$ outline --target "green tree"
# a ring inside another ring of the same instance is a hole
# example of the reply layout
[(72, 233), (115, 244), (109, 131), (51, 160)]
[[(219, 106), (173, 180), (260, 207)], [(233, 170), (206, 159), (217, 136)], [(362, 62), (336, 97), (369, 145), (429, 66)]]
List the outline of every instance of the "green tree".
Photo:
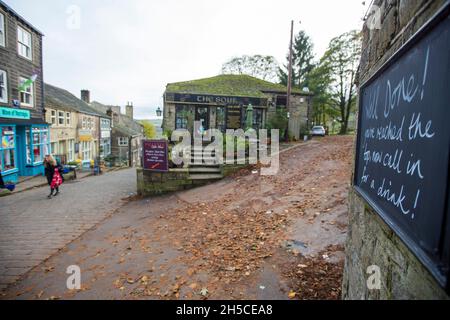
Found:
[(328, 89), (330, 106), (331, 110), (339, 114), (338, 120), (341, 126), (340, 134), (348, 134), (348, 124), (351, 113), (355, 112), (357, 94), (355, 80), (361, 55), (361, 35), (359, 31), (350, 31), (339, 36), (331, 40), (326, 52), (320, 62), (327, 71), (331, 81)]
[(244, 55), (240, 57), (235, 57), (223, 64), (222, 69), (222, 74), (238, 74), (236, 75), (244, 74), (259, 78), (268, 81), (276, 81), (277, 77), (277, 72), (279, 65), (275, 58), (272, 56), (254, 55), (252, 56)]
[(143, 120), (139, 122), (141, 123), (141, 124), (144, 128), (144, 134), (147, 139), (151, 139), (155, 138), (157, 134), (156, 129), (154, 125), (151, 121), (147, 120)]
[[(292, 66), (292, 86), (301, 90), (306, 86), (309, 73), (313, 70), (314, 66), (314, 62), (313, 44), (311, 39), (304, 31), (300, 31), (298, 35), (295, 37), (293, 45)], [(288, 81), (288, 73), (289, 53), (287, 59), (288, 63), (282, 67), (284, 68), (279, 68), (278, 73), (280, 82), (284, 85), (287, 85)]]

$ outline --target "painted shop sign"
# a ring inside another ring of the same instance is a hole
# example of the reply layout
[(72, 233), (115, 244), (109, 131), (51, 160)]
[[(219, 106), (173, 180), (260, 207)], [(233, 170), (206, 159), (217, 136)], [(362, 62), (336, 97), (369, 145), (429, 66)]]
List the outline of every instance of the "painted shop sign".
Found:
[(176, 103), (184, 102), (185, 103), (200, 104), (219, 105), (223, 106), (232, 105), (246, 105), (251, 104), (254, 106), (267, 106), (268, 100), (265, 98), (239, 97), (231, 96), (209, 95), (188, 94), (174, 93), (166, 93), (166, 102), (169, 103), (171, 102)]
[(368, 81), (360, 89), (359, 121), (355, 175), (354, 185), (357, 191), (396, 233), (429, 270), (441, 285), (448, 288), (449, 283), (450, 247), (449, 181), (450, 111), (448, 104), (450, 100), (450, 72), (448, 68), (450, 59), (450, 6), (448, 6), (409, 42)]
[(92, 133), (92, 131), (90, 130), (79, 130), (78, 135), (79, 133), (79, 141), (82, 142), (89, 142), (93, 140)]
[(0, 118), (20, 119), (23, 119), (28, 120), (31, 118), (29, 110), (16, 109), (5, 107), (0, 107)]
[(168, 161), (168, 141), (164, 140), (143, 140), (143, 166), (144, 170), (154, 171), (159, 172), (169, 172)]

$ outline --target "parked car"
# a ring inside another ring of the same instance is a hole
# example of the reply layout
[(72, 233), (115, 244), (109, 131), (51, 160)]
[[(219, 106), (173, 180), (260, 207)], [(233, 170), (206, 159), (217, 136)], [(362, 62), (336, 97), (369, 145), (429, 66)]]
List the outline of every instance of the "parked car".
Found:
[(325, 128), (322, 126), (314, 126), (311, 131), (311, 135), (314, 136), (318, 136), (325, 137), (326, 133)]

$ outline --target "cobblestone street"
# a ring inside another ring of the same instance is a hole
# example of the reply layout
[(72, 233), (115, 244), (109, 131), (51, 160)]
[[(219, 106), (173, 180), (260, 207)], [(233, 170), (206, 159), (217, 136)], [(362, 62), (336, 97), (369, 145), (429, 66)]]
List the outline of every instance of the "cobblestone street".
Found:
[(63, 184), (61, 194), (50, 200), (46, 198), (49, 192), (47, 187), (38, 188), (9, 196), (0, 199), (0, 290), (12, 283), (32, 268), (48, 258), (80, 235), (94, 226), (125, 203), (126, 198), (135, 192), (136, 184), (135, 169), (126, 169), (95, 177), (90, 177)]

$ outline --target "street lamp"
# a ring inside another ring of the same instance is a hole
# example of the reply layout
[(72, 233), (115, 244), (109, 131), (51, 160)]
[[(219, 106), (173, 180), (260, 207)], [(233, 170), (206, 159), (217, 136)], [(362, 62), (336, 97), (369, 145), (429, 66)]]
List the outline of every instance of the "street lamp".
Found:
[(162, 116), (162, 111), (160, 107), (158, 107), (156, 111), (157, 116), (160, 117)]

